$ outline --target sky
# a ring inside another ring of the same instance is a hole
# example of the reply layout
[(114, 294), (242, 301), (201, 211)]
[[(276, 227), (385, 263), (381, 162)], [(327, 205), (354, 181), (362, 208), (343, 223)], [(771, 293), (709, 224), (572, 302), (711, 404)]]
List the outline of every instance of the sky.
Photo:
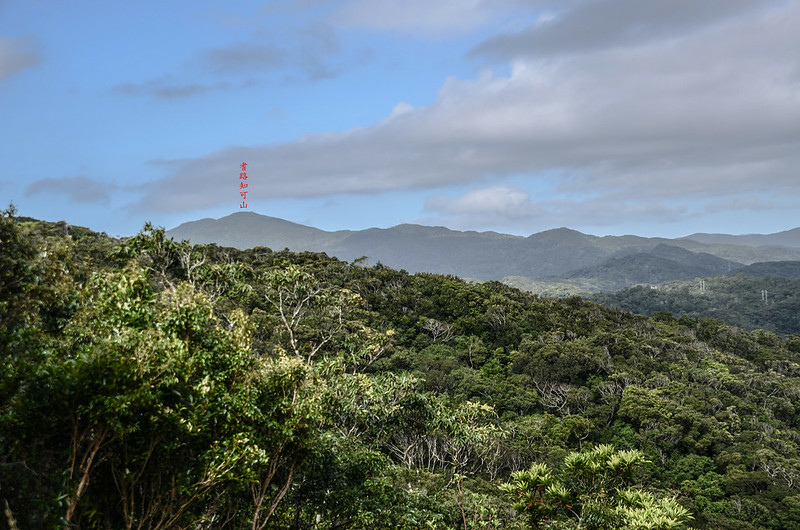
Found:
[(119, 236), (136, 234), (147, 221), (169, 229), (187, 221), (249, 211), (329, 230), (360, 229), (410, 223), (525, 235), (564, 226), (592, 234), (677, 237), (697, 232), (774, 233), (800, 225), (800, 0), (364, 0), (182, 1), (0, 0), (0, 208), (13, 202), (20, 215), (80, 225)]

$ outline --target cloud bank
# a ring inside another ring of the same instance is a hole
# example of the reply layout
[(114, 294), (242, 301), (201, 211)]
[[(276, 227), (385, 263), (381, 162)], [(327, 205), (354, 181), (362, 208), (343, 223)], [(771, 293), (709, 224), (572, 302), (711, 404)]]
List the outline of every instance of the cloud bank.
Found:
[(81, 176), (77, 177), (53, 178), (45, 178), (33, 182), (26, 188), (25, 195), (27, 197), (38, 195), (58, 195), (65, 196), (70, 201), (76, 203), (105, 205), (109, 203), (110, 199), (108, 189), (117, 187)]
[[(800, 7), (797, 3), (738, 1), (711, 4), (680, 0), (681, 10), (672, 2), (640, 2), (633, 0), (601, 0), (565, 3), (570, 9), (552, 12), (523, 31), (499, 35), (472, 49), (471, 55), (510, 64), (509, 73), (485, 73), (475, 79), (447, 78), (432, 105), (418, 109), (400, 103), (382, 122), (354, 130), (311, 135), (292, 142), (254, 147), (229, 147), (196, 159), (176, 161), (178, 170), (151, 186), (135, 207), (153, 211), (173, 211), (178, 203), (186, 211), (227, 203), (240, 161), (248, 161), (253, 198), (299, 198), (338, 194), (367, 194), (395, 190), (432, 190), (425, 210), (447, 216), (491, 216), (507, 220), (558, 213), (596, 219), (598, 223), (649, 216), (676, 217), (718, 204), (736, 204), (730, 197), (752, 195), (752, 201), (738, 202), (743, 207), (773, 198), (797, 205), (800, 194), (800, 56)], [(470, 184), (474, 190), (459, 198), (445, 199), (433, 190)], [(533, 196), (504, 182), (512, 177), (542, 191)], [(687, 201), (701, 205), (692, 211)]]

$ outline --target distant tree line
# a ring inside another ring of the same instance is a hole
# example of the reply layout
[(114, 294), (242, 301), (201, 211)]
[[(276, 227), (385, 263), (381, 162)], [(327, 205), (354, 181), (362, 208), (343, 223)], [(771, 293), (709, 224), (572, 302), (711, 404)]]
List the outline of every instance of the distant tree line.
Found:
[(638, 286), (611, 293), (594, 293), (586, 296), (592, 300), (605, 305), (624, 309), (632, 312), (651, 316), (659, 311), (667, 311), (679, 317), (684, 315), (696, 318), (713, 318), (749, 330), (761, 329), (784, 335), (800, 333), (800, 279), (775, 276), (758, 277), (743, 273), (732, 276), (721, 276), (685, 282), (673, 282), (656, 287)]

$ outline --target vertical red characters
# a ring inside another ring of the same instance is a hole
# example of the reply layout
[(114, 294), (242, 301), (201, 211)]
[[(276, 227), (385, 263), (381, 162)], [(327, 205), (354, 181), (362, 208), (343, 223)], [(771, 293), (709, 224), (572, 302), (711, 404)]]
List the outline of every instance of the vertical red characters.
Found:
[(240, 165), (241, 171), (239, 177), (240, 181), (239, 192), (242, 199), (242, 203), (239, 208), (247, 208), (246, 200), (248, 184), (246, 183), (247, 177), (246, 173), (247, 163), (243, 161)]

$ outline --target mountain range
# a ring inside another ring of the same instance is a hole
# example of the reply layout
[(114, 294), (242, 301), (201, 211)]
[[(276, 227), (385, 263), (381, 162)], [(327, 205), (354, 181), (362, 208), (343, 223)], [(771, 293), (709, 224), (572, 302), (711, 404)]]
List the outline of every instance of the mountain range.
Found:
[(280, 250), (323, 252), (349, 262), (366, 256), (366, 263), (378, 263), (412, 272), (428, 272), (453, 275), (482, 281), (497, 280), (513, 277), (572, 283), (588, 290), (614, 290), (638, 284), (651, 284), (731, 273), (749, 265), (766, 262), (800, 261), (800, 228), (767, 235), (696, 234), (676, 239), (627, 236), (593, 236), (566, 228), (548, 230), (525, 237), (494, 232), (457, 231), (446, 228), (407, 224), (381, 229), (327, 231), (251, 212), (238, 212), (219, 219), (203, 219), (185, 223), (166, 232), (168, 236), (198, 244), (214, 244), (244, 249), (260, 246)]

